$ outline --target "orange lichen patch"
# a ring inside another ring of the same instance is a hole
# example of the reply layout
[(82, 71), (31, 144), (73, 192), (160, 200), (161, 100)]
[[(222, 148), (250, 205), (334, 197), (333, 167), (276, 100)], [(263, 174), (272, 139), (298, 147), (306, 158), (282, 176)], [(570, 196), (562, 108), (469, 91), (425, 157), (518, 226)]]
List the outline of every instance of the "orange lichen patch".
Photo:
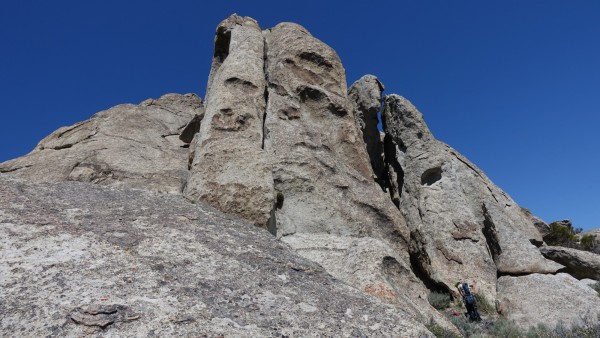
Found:
[(386, 286), (382, 284), (379, 284), (375, 285), (371, 285), (367, 286), (364, 290), (366, 293), (379, 298), (387, 302), (390, 302), (394, 300), (398, 297), (398, 294), (397, 294), (390, 290), (385, 287)]

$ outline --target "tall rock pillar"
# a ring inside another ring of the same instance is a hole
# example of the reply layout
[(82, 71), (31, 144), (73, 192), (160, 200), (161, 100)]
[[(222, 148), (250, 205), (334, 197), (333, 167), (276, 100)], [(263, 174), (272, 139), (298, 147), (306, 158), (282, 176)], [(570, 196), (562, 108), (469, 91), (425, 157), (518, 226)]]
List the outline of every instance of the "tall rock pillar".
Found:
[(264, 64), (264, 41), (261, 30), (257, 22), (250, 18), (238, 16), (234, 14), (219, 24), (217, 28), (213, 61), (205, 101), (206, 110), (199, 131), (191, 145), (193, 157), (190, 167), (190, 176), (184, 193), (190, 200), (201, 200), (224, 212), (231, 213), (248, 220), (259, 226), (267, 227), (274, 204), (274, 192), (271, 165), (266, 152), (262, 149), (263, 143), (263, 123), (266, 106)]

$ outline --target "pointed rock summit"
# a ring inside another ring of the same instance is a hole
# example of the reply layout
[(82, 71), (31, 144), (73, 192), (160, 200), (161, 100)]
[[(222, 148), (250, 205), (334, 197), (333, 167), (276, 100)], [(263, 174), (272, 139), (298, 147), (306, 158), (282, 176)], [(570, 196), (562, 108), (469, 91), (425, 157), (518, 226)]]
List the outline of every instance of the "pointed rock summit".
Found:
[[(496, 307), (498, 314), (524, 327), (564, 319), (567, 325), (579, 323), (576, 315), (562, 316), (550, 301), (556, 297), (566, 309), (583, 309), (596, 316), (600, 303), (587, 279), (598, 279), (598, 255), (545, 246), (540, 232), (550, 231), (548, 225), (515, 202), (468, 159), (433, 136), (420, 112), (406, 99), (394, 93), (383, 97), (384, 85), (374, 75), (365, 75), (347, 88), (345, 70), (337, 53), (298, 24), (284, 22), (264, 31), (254, 19), (233, 15), (221, 22), (216, 29), (212, 62), (204, 101), (194, 94), (170, 94), (138, 104), (118, 105), (70, 127), (62, 127), (41, 141), (30, 154), (0, 164), (0, 231), (5, 231), (0, 243), (8, 252), (8, 260), (0, 260), (2, 298), (9, 307), (1, 308), (0, 330), (35, 336), (94, 333), (122, 336), (138, 335), (279, 336), (431, 336), (424, 325), (458, 332), (457, 328), (427, 301), (434, 292), (460, 301), (456, 281), (477, 282), (478, 293)], [(33, 326), (25, 318), (45, 307)], [(16, 305), (23, 298), (31, 307)]]

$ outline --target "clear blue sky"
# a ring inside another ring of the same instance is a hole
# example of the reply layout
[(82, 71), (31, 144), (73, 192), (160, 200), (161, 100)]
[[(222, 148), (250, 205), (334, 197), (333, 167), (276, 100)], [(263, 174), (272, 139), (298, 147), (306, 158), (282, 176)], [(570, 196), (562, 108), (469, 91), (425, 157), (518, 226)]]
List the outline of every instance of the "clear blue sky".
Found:
[(547, 221), (569, 218), (580, 228), (600, 227), (600, 1), (339, 1), (252, 1), (22, 1), (4, 2), (0, 14), (0, 162), (30, 152), (40, 139), (59, 127), (89, 118), (94, 113), (120, 103), (135, 103), (170, 92), (194, 92), (203, 97), (211, 60), (214, 29), (219, 22), (232, 13), (255, 17), (264, 29), (283, 21), (297, 22), (337, 50), (345, 66), (349, 84), (367, 72), (377, 75), (386, 86), (386, 93), (397, 93), (410, 99), (423, 113), (435, 136), (461, 152), (480, 167), (519, 203)]

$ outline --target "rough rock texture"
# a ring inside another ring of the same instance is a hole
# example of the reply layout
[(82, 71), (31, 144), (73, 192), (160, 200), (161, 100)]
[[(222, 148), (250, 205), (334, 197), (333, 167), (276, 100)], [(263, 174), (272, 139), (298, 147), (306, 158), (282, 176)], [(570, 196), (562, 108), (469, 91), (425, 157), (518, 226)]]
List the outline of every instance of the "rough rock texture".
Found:
[(392, 198), (398, 198), (400, 207), (411, 230), (411, 250), (414, 263), (432, 283), (455, 293), (454, 283), (459, 280), (478, 280), (479, 289), (490, 299), (495, 299), (496, 274), (553, 273), (563, 266), (545, 259), (531, 242), (541, 243), (541, 236), (514, 201), (487, 178), (484, 173), (455, 150), (435, 139), (427, 127), (420, 112), (407, 100), (397, 95), (385, 96), (385, 104), (382, 116), (386, 134), (385, 145), (386, 160), (389, 164), (391, 178), (397, 178), (390, 183), (396, 189), (391, 189)]
[(541, 323), (553, 329), (560, 321), (566, 326), (583, 322), (581, 320), (596, 321), (600, 313), (600, 299), (597, 292), (586, 284), (581, 282), (566, 273), (560, 273), (556, 275), (534, 274), (516, 277), (512, 276), (503, 276), (498, 279), (498, 290), (499, 312), (507, 318), (515, 320), (518, 325), (527, 328)]
[(0, 172), (35, 181), (63, 181), (68, 180), (90, 182), (105, 185), (121, 185), (172, 193), (180, 193), (187, 179), (187, 150), (178, 138), (180, 131), (193, 116), (202, 110), (202, 101), (194, 94), (167, 94), (157, 100), (149, 99), (138, 105), (123, 104), (95, 114), (92, 118), (69, 127), (60, 128), (42, 140), (31, 153), (19, 158), (5, 162), (0, 164)]
[(549, 225), (543, 220), (540, 218), (532, 214), (530, 210), (525, 208), (521, 208), (521, 209), (525, 215), (533, 224), (542, 236), (544, 236), (549, 233), (550, 229)]
[[(344, 71), (338, 56), (330, 47), (313, 37), (301, 26), (285, 22), (265, 32), (267, 51), (266, 71), (268, 86), (268, 102), (265, 126), (265, 148), (273, 156), (273, 175), (279, 203), (275, 212), (275, 234), (305, 257), (321, 264), (336, 277), (374, 296), (410, 309), (410, 314), (424, 322), (433, 319), (441, 325), (445, 325), (444, 320), (426, 301), (427, 291), (411, 271), (407, 253), (408, 231), (402, 216), (372, 179), (372, 170), (359, 132), (356, 127), (351, 104), (347, 98)], [(386, 260), (394, 261), (389, 273), (400, 276), (394, 280), (386, 277), (383, 265)]]
[(592, 235), (595, 236), (596, 239), (600, 241), (600, 228), (597, 228), (593, 229), (580, 233), (580, 236), (588, 235)]
[(193, 159), (190, 170), (190, 175), (184, 195), (194, 201), (202, 200), (223, 211), (240, 216), (259, 226), (267, 227), (274, 207), (275, 195), (269, 158), (262, 148), (263, 138), (263, 120), (266, 106), (264, 64), (264, 42), (261, 30), (256, 21), (250, 18), (233, 15), (217, 26), (214, 57), (205, 100), (205, 114), (196, 137), (196, 141), (192, 143)]
[(557, 262), (565, 266), (565, 267), (562, 271), (566, 272), (578, 279), (590, 278), (591, 279), (600, 280), (600, 255), (591, 252), (557, 246), (544, 246), (540, 248), (540, 252), (547, 258)]
[(321, 267), (301, 258), (266, 232), (201, 204), (193, 205), (182, 197), (116, 187), (102, 187), (76, 182), (32, 184), (0, 175), (0, 253), (0, 332), (16, 336), (73, 336), (92, 335), (128, 337), (205, 336), (213, 337), (324, 336), (410, 336), (429, 335), (424, 326), (413, 321), (400, 309), (368, 296), (342, 283), (323, 272)]
[[(42, 141), (30, 155), (0, 164), (0, 172), (35, 181), (82, 181), (123, 187), (102, 188), (78, 183), (31, 185), (2, 178), (0, 203), (1, 246), (8, 259), (0, 262), (0, 317), (3, 330), (31, 335), (103, 333), (116, 336), (217, 335), (248, 336), (284, 335), (301, 336), (415, 336), (424, 328), (413, 321), (452, 328), (451, 324), (427, 303), (427, 289), (455, 293), (456, 280), (474, 281), (491, 302), (496, 299), (497, 276), (555, 272), (564, 266), (544, 258), (536, 247), (542, 244), (538, 221), (495, 185), (475, 165), (431, 135), (420, 113), (405, 99), (396, 95), (386, 97), (383, 118), (385, 133), (376, 129), (383, 85), (372, 75), (363, 76), (348, 91), (344, 69), (336, 52), (297, 24), (283, 23), (264, 31), (250, 18), (233, 15), (217, 26), (211, 70), (204, 105), (196, 95), (170, 95), (138, 105), (119, 105), (74, 126), (58, 130)], [(205, 207), (204, 203), (266, 229), (287, 245), (277, 242), (266, 233)], [(506, 293), (508, 313), (519, 314), (518, 299)], [(153, 192), (127, 190), (131, 187), (170, 193), (182, 193), (186, 196), (158, 196)], [(317, 264), (307, 262), (288, 251), (288, 246)]]
[(353, 107), (353, 111), (357, 126), (358, 126), (368, 153), (373, 171), (375, 181), (384, 186), (387, 173), (384, 162), (383, 144), (378, 126), (379, 120), (377, 115), (381, 108), (382, 94), (384, 87), (377, 77), (370, 75), (365, 75), (355, 82), (348, 90), (348, 97)]
[(359, 137), (346, 95), (344, 70), (338, 57), (331, 48), (310, 35), (304, 28), (295, 24), (283, 23), (265, 32), (267, 45), (267, 73), (269, 97), (265, 127), (265, 149), (272, 153), (275, 188), (282, 197), (276, 212), (277, 236), (289, 236), (299, 233), (333, 234), (340, 236), (354, 236), (379, 235), (393, 238), (398, 248), (407, 248), (409, 233), (403, 218), (372, 180), (370, 164), (362, 141)]
[[(426, 323), (433, 319), (441, 325), (446, 325), (443, 318), (426, 301), (427, 291), (411, 271), (407, 249), (409, 233), (401, 213), (374, 182), (370, 162), (361, 136), (356, 127), (351, 103), (348, 99), (344, 69), (336, 53), (297, 24), (283, 23), (264, 32), (266, 48), (266, 72), (268, 95), (265, 125), (265, 149), (272, 156), (274, 187), (277, 192), (277, 202), (271, 232), (295, 249), (303, 256), (323, 265), (334, 276), (374, 296), (410, 309), (411, 315)], [(386, 260), (394, 261), (389, 273), (399, 277), (393, 279), (387, 278), (382, 266)]]

